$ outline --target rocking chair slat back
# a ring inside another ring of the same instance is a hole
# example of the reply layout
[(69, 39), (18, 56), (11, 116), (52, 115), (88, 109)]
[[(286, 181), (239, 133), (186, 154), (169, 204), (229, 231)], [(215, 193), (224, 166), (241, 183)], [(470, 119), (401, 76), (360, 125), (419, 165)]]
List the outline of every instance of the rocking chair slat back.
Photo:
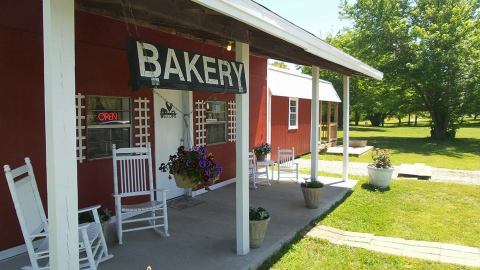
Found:
[(290, 148), (292, 149), (282, 149), (278, 148), (278, 166), (283, 167), (292, 167), (293, 165), (295, 156), (294, 151), (294, 147)]
[(152, 171), (150, 146), (146, 147), (116, 149), (115, 145), (112, 146), (114, 165), (114, 189), (115, 195), (120, 195), (126, 197), (131, 196), (146, 195), (150, 194), (150, 190), (153, 189), (153, 177), (151, 172)]
[[(12, 170), (9, 165), (5, 165), (4, 169), (8, 185), (20, 225), (20, 226), (26, 245), (29, 254), (33, 254), (34, 250), (33, 241), (35, 237), (32, 236), (43, 232), (48, 233), (48, 225), (47, 220), (41, 199), (38, 190), (30, 159), (27, 157), (25, 160), (25, 165)], [(36, 261), (35, 261), (30, 258), (33, 266), (37, 265)]]

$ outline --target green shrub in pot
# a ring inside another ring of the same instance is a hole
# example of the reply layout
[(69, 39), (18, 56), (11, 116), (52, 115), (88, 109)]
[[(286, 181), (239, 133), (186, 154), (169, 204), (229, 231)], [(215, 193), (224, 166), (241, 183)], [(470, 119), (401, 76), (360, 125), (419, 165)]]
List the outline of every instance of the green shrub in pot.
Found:
[(263, 242), (266, 232), (270, 219), (270, 215), (268, 211), (261, 207), (255, 208), (251, 207), (249, 213), (250, 221), (249, 225), (250, 237), (250, 248), (256, 248), (260, 247)]

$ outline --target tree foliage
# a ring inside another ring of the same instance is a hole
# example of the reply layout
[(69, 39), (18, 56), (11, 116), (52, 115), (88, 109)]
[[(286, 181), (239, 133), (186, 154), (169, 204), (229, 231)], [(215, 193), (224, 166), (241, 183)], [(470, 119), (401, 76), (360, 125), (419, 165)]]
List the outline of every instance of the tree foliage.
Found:
[[(354, 114), (364, 114), (374, 125), (379, 125), (386, 116), (401, 117), (410, 113), (429, 112), (432, 119), (431, 134), (434, 138), (453, 138), (460, 122), (465, 114), (477, 114), (480, 109), (480, 4), (480, 0), (357, 0), (353, 5), (344, 0), (341, 13), (342, 17), (353, 20), (354, 26), (326, 39), (330, 43), (384, 72), (384, 81), (378, 81), (362, 78), (352, 78), (351, 108)], [(340, 80), (330, 73), (321, 73), (327, 79)]]

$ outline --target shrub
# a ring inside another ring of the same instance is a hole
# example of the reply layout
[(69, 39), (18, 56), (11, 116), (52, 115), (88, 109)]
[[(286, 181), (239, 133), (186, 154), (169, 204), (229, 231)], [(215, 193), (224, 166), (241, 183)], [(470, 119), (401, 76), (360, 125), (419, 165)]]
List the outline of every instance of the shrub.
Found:
[(270, 216), (269, 212), (265, 209), (261, 207), (255, 208), (251, 207), (249, 211), (249, 216), (250, 220), (258, 221), (268, 219)]

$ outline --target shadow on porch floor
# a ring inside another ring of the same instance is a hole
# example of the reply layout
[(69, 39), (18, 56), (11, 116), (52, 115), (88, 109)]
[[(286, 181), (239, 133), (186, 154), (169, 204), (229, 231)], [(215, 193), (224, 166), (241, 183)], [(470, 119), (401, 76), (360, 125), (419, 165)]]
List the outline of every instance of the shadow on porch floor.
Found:
[[(182, 210), (169, 208), (170, 237), (164, 238), (150, 230), (128, 233), (124, 235), (124, 246), (114, 245), (108, 250), (114, 254), (114, 258), (100, 265), (99, 270), (118, 270), (122, 269), (135, 270), (145, 269), (150, 265), (153, 270), (176, 269), (254, 269), (267, 258), (280, 249), (283, 244), (291, 239), (312, 220), (326, 212), (334, 203), (342, 199), (356, 183), (355, 181), (343, 182), (339, 179), (322, 177), (321, 179), (326, 185), (321, 208), (313, 210), (305, 208), (301, 191), (297, 183), (289, 181), (273, 181), (271, 186), (259, 185), (258, 189), (250, 189), (250, 206), (263, 206), (271, 213), (271, 219), (264, 243), (261, 248), (251, 250), (250, 254), (243, 256), (237, 256), (235, 252), (235, 183), (194, 198), (203, 201), (199, 204)], [(28, 256), (24, 254), (13, 258), (0, 262), (0, 269), (17, 269), (28, 264)], [(115, 237), (112, 230), (110, 237)]]

